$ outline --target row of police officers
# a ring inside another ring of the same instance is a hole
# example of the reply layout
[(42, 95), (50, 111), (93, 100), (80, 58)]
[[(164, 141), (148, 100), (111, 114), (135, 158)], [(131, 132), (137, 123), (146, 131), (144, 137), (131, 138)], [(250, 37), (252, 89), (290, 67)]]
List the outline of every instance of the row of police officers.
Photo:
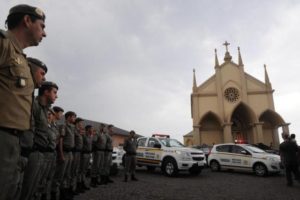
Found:
[[(73, 199), (74, 195), (89, 189), (87, 174), (92, 154), (93, 160), (91, 168), (91, 186), (95, 187), (100, 184), (106, 184), (113, 181), (109, 178), (109, 171), (112, 159), (112, 152), (113, 148), (112, 141), (113, 126), (103, 124), (97, 132), (92, 125), (84, 125), (84, 120), (77, 117), (75, 112), (69, 111), (64, 114), (64, 109), (57, 106), (52, 106), (56, 100), (59, 87), (53, 82), (44, 80), (48, 69), (43, 62), (35, 58), (27, 57), (23, 51), (25, 48), (38, 45), (46, 35), (45, 28), (45, 14), (41, 9), (28, 5), (22, 4), (12, 7), (9, 11), (6, 21), (7, 30), (0, 30), (0, 160), (0, 200), (61, 199)], [(38, 89), (38, 95), (34, 98), (34, 89)]]

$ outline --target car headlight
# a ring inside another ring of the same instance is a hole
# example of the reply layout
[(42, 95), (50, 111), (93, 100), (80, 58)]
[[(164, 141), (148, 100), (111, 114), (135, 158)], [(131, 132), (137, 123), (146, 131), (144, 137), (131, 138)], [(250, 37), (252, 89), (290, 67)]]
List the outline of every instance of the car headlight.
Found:
[(271, 157), (267, 157), (267, 161), (268, 160), (273, 162), (280, 161), (276, 159), (277, 158)]
[(191, 156), (189, 152), (187, 152), (176, 150), (175, 153), (182, 156), (183, 157), (190, 157)]

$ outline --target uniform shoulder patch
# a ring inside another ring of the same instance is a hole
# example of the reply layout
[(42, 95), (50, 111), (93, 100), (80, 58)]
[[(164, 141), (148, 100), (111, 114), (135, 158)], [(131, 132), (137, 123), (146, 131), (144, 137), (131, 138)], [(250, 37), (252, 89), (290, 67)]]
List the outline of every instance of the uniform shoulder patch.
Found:
[(7, 38), (7, 34), (6, 31), (5, 31), (1, 29), (0, 30), (0, 37), (3, 38)]

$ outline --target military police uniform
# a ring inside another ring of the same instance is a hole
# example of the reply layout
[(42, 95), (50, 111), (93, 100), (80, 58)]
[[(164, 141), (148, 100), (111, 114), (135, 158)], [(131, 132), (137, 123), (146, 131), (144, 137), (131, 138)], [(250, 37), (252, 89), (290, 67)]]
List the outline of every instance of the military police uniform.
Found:
[(113, 141), (111, 135), (108, 133), (105, 134), (106, 138), (106, 146), (104, 156), (104, 165), (103, 176), (105, 183), (105, 184), (113, 181), (109, 179), (110, 172), (110, 168), (112, 163), (112, 157), (113, 145)]
[(28, 164), (25, 169), (21, 195), (21, 199), (31, 199), (36, 194), (42, 176), (44, 164), (44, 155), (43, 153), (46, 149), (48, 142), (48, 119), (47, 121), (48, 105), (42, 105), (40, 101), (39, 97), (37, 97), (34, 102), (33, 107), (34, 124), (33, 131), (34, 135), (33, 142), (33, 149), (28, 158)]
[(98, 183), (98, 179), (100, 175), (101, 177), (101, 182), (98, 184), (103, 184), (104, 182), (103, 174), (104, 176), (105, 174), (103, 173), (104, 169), (104, 155), (106, 147), (106, 140), (107, 138), (104, 132), (102, 131), (93, 136), (93, 161), (91, 172), (91, 185), (92, 187), (96, 187)]
[[(75, 147), (73, 151), (73, 159), (71, 171), (72, 181), (72, 187), (73, 191), (76, 187), (77, 190), (79, 187), (79, 185), (77, 188), (77, 182), (81, 182), (80, 176), (79, 176), (81, 157), (81, 153), (83, 146), (83, 137), (80, 129), (76, 128), (75, 131)], [(76, 121), (81, 120), (79, 121), (83, 121), (82, 119), (78, 118), (77, 117)]]
[(92, 135), (91, 135), (86, 132), (83, 136), (83, 145), (81, 157), (81, 165), (80, 169), (81, 183), (83, 187), (83, 188), (88, 189), (88, 183), (86, 175), (87, 174), (88, 166), (90, 161), (92, 150), (92, 139), (93, 141)]
[(131, 179), (134, 180), (138, 180), (135, 178), (136, 160), (136, 155), (137, 141), (135, 137), (130, 137), (125, 140), (123, 148), (125, 151), (126, 152), (125, 157), (125, 177), (124, 181), (126, 182), (129, 174), (130, 176), (131, 174)]
[[(20, 159), (19, 135), (30, 128), (31, 108), (32, 108), (34, 84), (26, 58), (26, 57), (19, 43), (11, 31), (6, 31), (0, 30), (0, 112), (0, 178), (0, 199), (14, 199), (17, 192), (17, 186), (20, 181), (20, 171), (22, 170), (18, 163), (23, 163)], [(34, 13), (40, 17), (42, 16), (35, 12), (37, 8), (29, 6), (22, 6), (18, 5), (10, 9), (9, 16), (19, 12), (24, 13)], [(40, 14), (44, 15), (41, 11)]]

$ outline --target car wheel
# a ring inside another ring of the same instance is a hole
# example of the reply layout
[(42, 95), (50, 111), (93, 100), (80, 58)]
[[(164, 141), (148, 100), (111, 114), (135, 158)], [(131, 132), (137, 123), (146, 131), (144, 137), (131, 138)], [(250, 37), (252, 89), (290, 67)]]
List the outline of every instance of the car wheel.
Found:
[(167, 158), (163, 163), (162, 167), (162, 171), (163, 171), (165, 175), (170, 176), (176, 176), (178, 172), (178, 169), (177, 164), (175, 160), (171, 158)]
[(147, 170), (152, 172), (155, 171), (155, 166), (147, 166)]
[(215, 160), (212, 160), (210, 163), (211, 172), (212, 171), (220, 171), (220, 167), (219, 163)]
[(254, 173), (258, 176), (266, 176), (268, 172), (266, 167), (265, 165), (261, 163), (258, 163), (254, 165)]

